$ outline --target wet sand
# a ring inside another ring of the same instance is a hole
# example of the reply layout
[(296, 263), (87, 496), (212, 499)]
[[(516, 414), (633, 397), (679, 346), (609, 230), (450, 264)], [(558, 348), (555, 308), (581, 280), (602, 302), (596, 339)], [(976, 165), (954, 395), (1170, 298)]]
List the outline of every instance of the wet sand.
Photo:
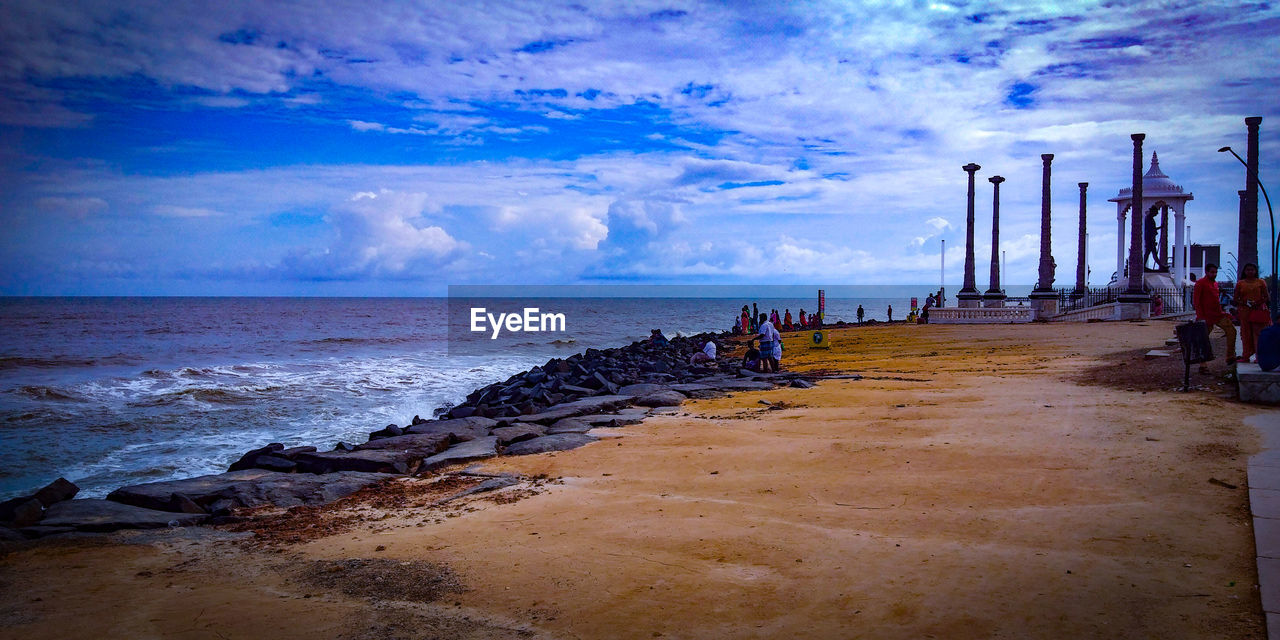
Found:
[[(675, 638), (759, 637), (861, 638), (1264, 638), (1245, 485), (1245, 463), (1259, 440), (1244, 418), (1274, 410), (1231, 401), (1228, 387), (1198, 375), (1199, 390), (1179, 394), (1180, 361), (1142, 361), (1132, 350), (1162, 346), (1173, 325), (1153, 322), (1022, 326), (884, 326), (834, 331), (832, 351), (807, 350), (804, 335), (788, 335), (784, 367), (863, 374), (863, 379), (828, 380), (811, 390), (786, 389), (687, 402), (675, 412), (626, 428), (596, 430), (605, 439), (574, 451), (494, 460), (485, 469), (559, 478), (516, 499), (494, 494), (441, 507), (348, 509), (354, 529), (303, 543), (259, 550), (189, 532), (156, 532), (22, 547), (0, 559), (0, 636), (29, 638), (452, 637)], [(382, 587), (434, 565), (449, 567), (465, 590), (430, 602), (403, 602), (307, 583), (298, 573), (317, 562), (352, 558), (387, 559), (392, 569), (374, 579)]]

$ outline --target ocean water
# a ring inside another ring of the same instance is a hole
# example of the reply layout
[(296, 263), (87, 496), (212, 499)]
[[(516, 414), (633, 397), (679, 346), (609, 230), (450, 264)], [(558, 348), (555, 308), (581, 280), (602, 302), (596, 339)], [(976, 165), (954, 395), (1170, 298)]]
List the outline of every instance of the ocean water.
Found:
[[(9, 298), (0, 300), (0, 499), (28, 492), (62, 475), (82, 486), (81, 497), (101, 496), (120, 485), (221, 472), (246, 450), (273, 442), (330, 447), (338, 441), (363, 442), (369, 433), (390, 423), (407, 424), (415, 414), (429, 419), (437, 406), (458, 402), (472, 390), (546, 361), (591, 348), (615, 347), (647, 336), (651, 328), (661, 328), (669, 335), (728, 330), (746, 299), (570, 299), (529, 302), (565, 312), (571, 320), (564, 334), (524, 334), (510, 348), (480, 356), (449, 355), (446, 326), (447, 303), (440, 298)], [(885, 306), (894, 304), (896, 319), (907, 313), (907, 299), (827, 299), (827, 321), (852, 320), (860, 302), (870, 318), (885, 319)], [(816, 307), (813, 299), (762, 299), (759, 308), (797, 311)]]

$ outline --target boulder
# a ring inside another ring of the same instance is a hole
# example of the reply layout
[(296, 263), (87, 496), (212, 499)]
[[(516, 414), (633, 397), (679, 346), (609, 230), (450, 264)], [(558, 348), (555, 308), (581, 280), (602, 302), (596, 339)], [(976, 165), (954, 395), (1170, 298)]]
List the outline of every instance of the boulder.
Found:
[(621, 387), (618, 392), (619, 394), (637, 396), (647, 395), (647, 394), (670, 389), (671, 387), (663, 384), (645, 383), (640, 383), (636, 384), (632, 384)]
[(318, 452), (299, 454), (295, 460), (299, 471), (317, 474), (327, 474), (342, 471), (356, 471), (361, 472), (409, 474), (416, 470), (425, 454), (391, 449), (367, 449), (369, 450)]
[(350, 494), (364, 487), (390, 477), (385, 474), (347, 471), (321, 475), (276, 472), (257, 469), (237, 471), (178, 480), (157, 482), (121, 487), (107, 495), (108, 500), (134, 506), (164, 511), (170, 506), (172, 493), (183, 493), (205, 509), (220, 499), (230, 500), (235, 507), (254, 507), (268, 505), (287, 507), (308, 504), (323, 504)]
[(122, 529), (152, 529), (172, 526), (191, 526), (202, 522), (209, 517), (202, 513), (175, 513), (138, 507), (100, 499), (83, 499), (60, 502), (50, 507), (41, 527), (57, 527), (89, 532), (104, 532)]
[(497, 455), (498, 438), (494, 436), (481, 437), (456, 444), (447, 450), (424, 460), (420, 467), (420, 471), (429, 471), (453, 464), (492, 457)]
[(497, 441), (500, 446), (507, 446), (513, 443), (542, 436), (546, 433), (546, 428), (540, 425), (528, 423), (519, 422), (509, 426), (498, 428), (493, 430), (492, 435), (496, 437)]
[(592, 414), (570, 418), (573, 420), (580, 420), (599, 427), (618, 427), (640, 423), (648, 413), (647, 409), (642, 408), (637, 410), (626, 410), (617, 413), (603, 414)]
[(549, 426), (546, 431), (547, 434), (578, 433), (585, 433), (597, 427), (597, 426), (578, 417), (561, 419)]
[(507, 448), (505, 452), (506, 455), (525, 455), (573, 449), (597, 440), (596, 438), (580, 433), (560, 433), (541, 437), (516, 443)]
[(813, 383), (807, 380), (801, 378), (797, 378), (790, 382), (790, 386), (795, 388), (808, 389), (813, 387), (815, 385)]
[(257, 457), (254, 461), (254, 468), (283, 472), (292, 472), (296, 470), (297, 465), (295, 461), (279, 455), (268, 454)]
[(631, 395), (600, 395), (558, 405), (536, 414), (523, 416), (520, 421), (544, 424), (549, 424), (565, 418), (594, 413), (604, 413), (627, 406), (633, 400)]
[(73, 499), (79, 490), (79, 487), (64, 478), (60, 477), (48, 485), (36, 492), (33, 497), (39, 501), (46, 508), (58, 502)]
[(767, 382), (763, 382), (741, 379), (708, 379), (703, 381), (707, 385), (712, 386), (723, 391), (741, 391), (770, 390), (775, 386)]
[(283, 451), (285, 447), (282, 443), (271, 443), (263, 447), (252, 450), (246, 453), (237, 461), (231, 464), (227, 471), (236, 471), (255, 468), (257, 458), (264, 455), (274, 454)]
[(300, 446), (289, 448), (274, 454), (291, 460), (301, 453), (317, 452), (317, 448), (313, 446)]
[(41, 502), (33, 497), (23, 497), (8, 501), (3, 505), (4, 509), (3, 521), (15, 528), (20, 528), (32, 526), (40, 522), (44, 515), (44, 508)]
[[(388, 425), (382, 429), (377, 431), (372, 432), (368, 435), (371, 440), (375, 439), (393, 437), (404, 435), (404, 430), (394, 423)], [(415, 416), (415, 421), (411, 424), (419, 424), (418, 416)]]
[(165, 511), (180, 513), (195, 514), (205, 514), (206, 510), (198, 505), (188, 496), (184, 494), (175, 492), (171, 496), (168, 507)]
[(411, 426), (405, 430), (407, 434), (449, 434), (455, 442), (461, 442), (487, 436), (490, 430), (498, 424), (494, 419), (473, 416), (469, 417), (428, 422)]
[(411, 434), (374, 440), (356, 447), (357, 451), (370, 450), (394, 450), (418, 454), (425, 458), (444, 451), (454, 442), (451, 433), (445, 433)]
[(687, 399), (684, 395), (676, 391), (667, 390), (655, 392), (642, 396), (635, 401), (637, 405), (649, 407), (662, 407), (677, 406)]

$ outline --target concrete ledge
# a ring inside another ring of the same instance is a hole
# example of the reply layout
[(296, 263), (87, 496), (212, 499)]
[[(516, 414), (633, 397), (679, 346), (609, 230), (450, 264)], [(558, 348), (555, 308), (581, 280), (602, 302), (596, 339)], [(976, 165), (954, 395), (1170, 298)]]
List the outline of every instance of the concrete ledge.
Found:
[(1249, 363), (1238, 363), (1237, 368), (1238, 387), (1240, 400), (1244, 402), (1274, 405), (1280, 405), (1280, 370), (1268, 372), (1263, 372), (1257, 364)]

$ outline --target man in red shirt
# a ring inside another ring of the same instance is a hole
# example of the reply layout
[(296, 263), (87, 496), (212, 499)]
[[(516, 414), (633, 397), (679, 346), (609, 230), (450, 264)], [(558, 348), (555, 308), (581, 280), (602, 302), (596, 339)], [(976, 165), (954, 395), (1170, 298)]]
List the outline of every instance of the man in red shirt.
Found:
[[(1230, 316), (1222, 309), (1218, 284), (1215, 279), (1219, 268), (1214, 263), (1206, 263), (1204, 276), (1196, 281), (1192, 295), (1192, 304), (1196, 314), (1196, 319), (1205, 322), (1210, 333), (1215, 326), (1222, 328), (1226, 338), (1227, 346), (1226, 362), (1229, 368), (1234, 366), (1236, 359), (1235, 342), (1236, 330)], [(1207, 367), (1201, 363), (1200, 373), (1208, 373)]]

